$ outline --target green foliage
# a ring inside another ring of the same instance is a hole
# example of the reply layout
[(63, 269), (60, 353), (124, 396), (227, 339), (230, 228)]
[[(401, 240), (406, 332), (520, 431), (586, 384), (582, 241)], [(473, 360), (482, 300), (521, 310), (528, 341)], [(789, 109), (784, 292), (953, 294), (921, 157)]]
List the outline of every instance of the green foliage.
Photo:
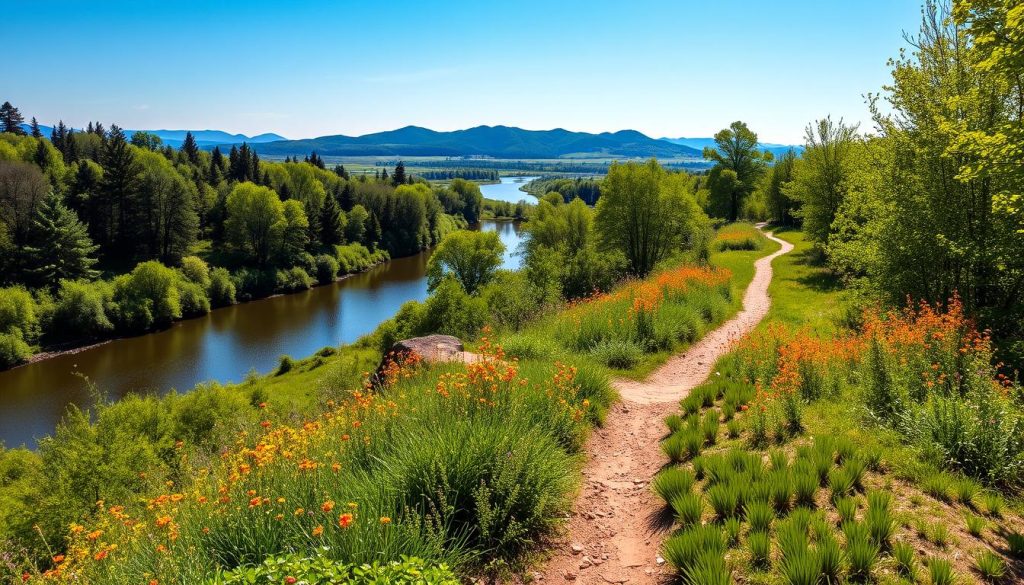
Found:
[(846, 552), (849, 565), (849, 574), (852, 579), (859, 581), (866, 581), (870, 578), (878, 559), (880, 548), (878, 544), (872, 540), (869, 527), (865, 523), (847, 522), (841, 526), (846, 537)]
[(721, 558), (726, 549), (726, 543), (724, 535), (721, 529), (714, 525), (694, 525), (673, 536), (666, 539), (662, 546), (662, 555), (671, 566), (685, 579), (696, 566), (702, 557), (708, 556)]
[(704, 158), (715, 162), (714, 166), (709, 173), (711, 213), (719, 217), (723, 217), (730, 221), (736, 221), (747, 197), (755, 188), (758, 181), (768, 168), (768, 162), (772, 160), (772, 155), (766, 151), (762, 152), (757, 149), (758, 143), (757, 134), (753, 132), (742, 121), (737, 121), (715, 135), (716, 148), (706, 147), (703, 152)]
[(155, 261), (140, 263), (130, 274), (119, 276), (113, 281), (112, 308), (112, 321), (118, 329), (130, 332), (142, 332), (154, 327), (168, 326), (173, 320), (182, 318), (182, 311), (180, 293), (176, 285), (180, 277), (175, 271)]
[(983, 517), (969, 513), (965, 515), (965, 523), (968, 533), (977, 538), (980, 538), (986, 526), (986, 522)]
[(690, 493), (696, 480), (692, 472), (679, 468), (669, 468), (658, 473), (652, 481), (651, 485), (656, 494), (668, 505), (678, 495)]
[(327, 284), (335, 281), (339, 269), (339, 265), (335, 257), (326, 254), (316, 255), (316, 279), (319, 284)]
[(747, 536), (747, 544), (750, 552), (752, 565), (757, 568), (763, 569), (770, 567), (771, 541), (767, 532), (753, 532)]
[(612, 164), (602, 184), (602, 193), (596, 207), (595, 226), (605, 249), (623, 253), (627, 259), (630, 272), (642, 276), (650, 273), (658, 262), (675, 251), (689, 248), (697, 233), (708, 229), (708, 221), (696, 203), (683, 175), (668, 175), (655, 160), (642, 165), (636, 163)]
[(62, 280), (88, 279), (96, 277), (98, 273), (92, 267), (98, 262), (94, 256), (99, 246), (94, 245), (87, 232), (86, 226), (80, 222), (75, 212), (67, 208), (59, 196), (52, 193), (43, 200), (38, 208), (33, 226), (33, 245), (26, 247), (25, 251), (28, 263), (28, 272), (36, 282), (52, 289)]
[(746, 505), (745, 512), (746, 518), (749, 523), (751, 532), (761, 532), (768, 533), (771, 523), (775, 515), (773, 509), (768, 504), (761, 502), (751, 502)]
[(221, 573), (206, 583), (210, 585), (259, 585), (273, 583), (299, 582), (310, 585), (330, 585), (338, 583), (357, 585), (373, 585), (385, 583), (404, 585), (458, 585), (460, 581), (446, 565), (429, 563), (419, 558), (402, 556), (401, 560), (382, 563), (378, 561), (368, 564), (359, 565), (337, 561), (326, 556), (329, 550), (322, 550), (313, 556), (289, 555), (268, 557), (255, 567), (244, 567)]
[(912, 581), (916, 580), (917, 570), (917, 563), (913, 546), (906, 542), (902, 541), (894, 542), (891, 553), (896, 563), (896, 570), (902, 576)]
[(213, 269), (210, 273), (210, 281), (208, 289), (208, 293), (212, 306), (219, 307), (231, 305), (236, 302), (236, 288), (229, 272), (224, 268), (219, 267)]
[(496, 271), (501, 264), (502, 256), (505, 249), (496, 232), (482, 232), (458, 231), (445, 237), (431, 256), (427, 271), (429, 287), (433, 291), (448, 274), (455, 278), (467, 293), (473, 295), (493, 278)]
[(1007, 569), (1005, 561), (998, 555), (991, 551), (986, 549), (977, 555), (975, 559), (975, 563), (978, 570), (984, 580), (989, 583), (998, 583), (1007, 574)]
[(704, 509), (704, 502), (702, 497), (698, 494), (687, 492), (681, 492), (672, 497), (669, 502), (677, 520), (681, 526), (686, 527), (695, 525), (699, 525)]
[(927, 562), (929, 577), (931, 585), (954, 585), (956, 582), (956, 574), (953, 570), (951, 563), (948, 560), (934, 557), (932, 557)]

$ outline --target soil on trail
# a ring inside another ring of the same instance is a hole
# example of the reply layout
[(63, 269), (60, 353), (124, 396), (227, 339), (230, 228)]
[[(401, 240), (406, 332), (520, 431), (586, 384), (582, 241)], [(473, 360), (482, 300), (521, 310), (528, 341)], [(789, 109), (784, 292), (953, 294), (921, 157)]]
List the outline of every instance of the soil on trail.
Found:
[(671, 528), (672, 520), (649, 487), (650, 480), (667, 462), (658, 445), (666, 430), (662, 422), (665, 416), (678, 411), (678, 401), (708, 377), (716, 360), (729, 351), (732, 344), (753, 329), (766, 316), (770, 303), (767, 290), (772, 277), (771, 260), (792, 250), (792, 245), (767, 233), (768, 237), (782, 245), (780, 250), (756, 261), (754, 278), (743, 295), (743, 307), (735, 316), (681, 354), (673, 357), (645, 381), (616, 380), (614, 384), (623, 399), (610, 410), (603, 428), (595, 429), (586, 446), (587, 461), (583, 485), (564, 537), (556, 541), (553, 557), (537, 578), (544, 582), (592, 584), (615, 583), (646, 584), (664, 583), (671, 575), (671, 570), (659, 557), (660, 544)]

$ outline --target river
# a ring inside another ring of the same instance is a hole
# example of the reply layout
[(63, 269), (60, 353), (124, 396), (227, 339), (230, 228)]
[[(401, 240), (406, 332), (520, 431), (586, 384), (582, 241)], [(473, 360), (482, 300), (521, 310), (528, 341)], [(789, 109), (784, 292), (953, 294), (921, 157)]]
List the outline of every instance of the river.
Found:
[[(394, 315), (403, 302), (427, 298), (426, 268), (430, 251), (410, 257), (396, 259), (329, 285), (294, 294), (278, 296), (215, 310), (202, 317), (178, 322), (166, 330), (141, 336), (118, 339), (72, 354), (65, 354), (0, 373), (0, 440), (7, 448), (25, 444), (33, 448), (38, 439), (50, 434), (69, 404), (88, 404), (91, 398), (83, 376), (108, 396), (115, 399), (133, 391), (187, 390), (204, 381), (239, 382), (252, 370), (263, 374), (272, 370), (283, 353), (297, 358), (307, 357), (323, 347), (349, 343), (374, 330), (378, 324)], [(519, 266), (519, 257), (514, 253), (523, 236), (517, 223), (486, 221), (480, 229), (498, 232), (507, 249), (502, 267), (513, 269)], [(482, 186), (485, 197), (507, 200), (509, 183)]]

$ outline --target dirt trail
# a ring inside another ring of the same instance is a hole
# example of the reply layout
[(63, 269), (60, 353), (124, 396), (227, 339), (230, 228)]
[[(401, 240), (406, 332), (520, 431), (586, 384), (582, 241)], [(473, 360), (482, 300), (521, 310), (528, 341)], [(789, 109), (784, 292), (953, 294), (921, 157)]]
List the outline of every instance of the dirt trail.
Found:
[(767, 233), (768, 237), (782, 245), (780, 250), (756, 261), (754, 277), (743, 297), (743, 308), (732, 318), (681, 354), (673, 357), (645, 381), (617, 380), (613, 383), (623, 399), (610, 410), (604, 427), (594, 430), (586, 446), (588, 461), (584, 471), (584, 482), (564, 538), (555, 543), (556, 551), (543, 572), (535, 576), (543, 582), (593, 584), (615, 583), (652, 584), (664, 582), (671, 572), (658, 556), (660, 543), (671, 526), (671, 520), (649, 488), (649, 482), (666, 462), (658, 444), (665, 431), (662, 418), (678, 410), (678, 400), (708, 377), (717, 358), (729, 351), (731, 344), (753, 329), (767, 313), (770, 303), (767, 289), (772, 277), (771, 260), (792, 250), (792, 245)]

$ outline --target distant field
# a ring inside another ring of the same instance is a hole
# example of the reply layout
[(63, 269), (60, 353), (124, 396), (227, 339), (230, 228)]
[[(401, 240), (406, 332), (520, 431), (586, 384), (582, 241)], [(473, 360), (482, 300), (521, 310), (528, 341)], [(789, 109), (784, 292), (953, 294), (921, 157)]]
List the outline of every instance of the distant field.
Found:
[[(373, 174), (383, 169), (391, 170), (400, 160), (405, 164), (407, 171), (415, 174), (430, 171), (465, 169), (496, 170), (501, 176), (534, 175), (538, 174), (579, 176), (594, 175), (604, 175), (612, 162), (630, 160), (619, 157), (582, 155), (552, 159), (509, 159), (475, 158), (413, 157), (391, 157), (365, 156), (358, 157), (330, 156), (321, 157), (329, 168), (341, 163), (352, 174)], [(658, 159), (665, 167), (697, 171), (705, 170), (709, 165), (705, 160), (693, 158)], [(274, 161), (284, 160), (283, 156), (265, 155), (264, 159)]]

